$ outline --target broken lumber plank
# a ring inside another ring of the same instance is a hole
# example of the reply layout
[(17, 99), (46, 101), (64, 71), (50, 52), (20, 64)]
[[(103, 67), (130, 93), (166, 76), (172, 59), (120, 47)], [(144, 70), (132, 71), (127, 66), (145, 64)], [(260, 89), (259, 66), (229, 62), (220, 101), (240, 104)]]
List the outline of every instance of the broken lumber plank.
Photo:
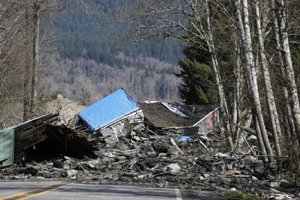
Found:
[(172, 137), (171, 139), (170, 137), (170, 141), (174, 148), (183, 155), (184, 155), (183, 151), (180, 149)]
[(15, 132), (21, 131), (25, 131), (31, 128), (41, 124), (48, 124), (50, 123), (45, 123), (46, 122), (49, 120), (54, 118), (58, 116), (58, 114), (50, 114), (46, 115), (36, 118), (32, 120), (30, 120), (19, 125), (15, 128)]
[(209, 152), (210, 151), (208, 147), (204, 144), (200, 138), (198, 140), (201, 145)]

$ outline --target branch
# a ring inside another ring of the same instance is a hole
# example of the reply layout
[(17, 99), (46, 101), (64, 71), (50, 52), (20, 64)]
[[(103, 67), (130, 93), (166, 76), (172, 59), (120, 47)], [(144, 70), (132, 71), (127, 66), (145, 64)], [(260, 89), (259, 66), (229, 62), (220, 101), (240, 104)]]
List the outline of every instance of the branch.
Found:
[(239, 125), (234, 123), (235, 124), (231, 124), (242, 129), (245, 131), (246, 131), (252, 134), (256, 135), (256, 131), (252, 129), (248, 128), (244, 126)]

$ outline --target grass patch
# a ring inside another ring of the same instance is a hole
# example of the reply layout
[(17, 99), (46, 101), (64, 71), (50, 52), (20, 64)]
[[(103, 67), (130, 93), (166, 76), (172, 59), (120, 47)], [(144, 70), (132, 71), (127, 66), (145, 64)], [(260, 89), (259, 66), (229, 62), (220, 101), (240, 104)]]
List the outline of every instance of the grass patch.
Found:
[(243, 191), (227, 191), (226, 196), (230, 199), (236, 199), (251, 200), (261, 200), (261, 198), (255, 195), (251, 194), (244, 193)]

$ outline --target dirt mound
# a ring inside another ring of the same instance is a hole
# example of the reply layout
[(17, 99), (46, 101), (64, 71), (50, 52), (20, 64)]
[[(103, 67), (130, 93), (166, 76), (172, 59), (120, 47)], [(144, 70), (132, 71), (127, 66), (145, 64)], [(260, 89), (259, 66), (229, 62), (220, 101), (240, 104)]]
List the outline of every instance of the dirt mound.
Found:
[(70, 100), (71, 99), (65, 98), (62, 94), (58, 94), (56, 100), (50, 101), (48, 102), (43, 106), (45, 111), (48, 113), (59, 113), (59, 119), (57, 123), (58, 125), (65, 124), (69, 124), (73, 122), (73, 120), (78, 114), (80, 112), (84, 109), (86, 108), (86, 107)]

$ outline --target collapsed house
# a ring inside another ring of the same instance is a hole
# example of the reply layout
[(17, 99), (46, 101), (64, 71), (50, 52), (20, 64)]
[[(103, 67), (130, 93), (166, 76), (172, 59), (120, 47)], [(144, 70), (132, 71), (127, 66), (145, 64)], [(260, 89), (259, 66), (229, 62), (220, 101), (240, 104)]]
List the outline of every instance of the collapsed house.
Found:
[(162, 130), (171, 130), (182, 133), (191, 134), (200, 134), (206, 133), (212, 130), (218, 129), (220, 125), (219, 112), (218, 108), (215, 108), (210, 105), (199, 105), (195, 106), (178, 104), (177, 103), (153, 102), (149, 102), (140, 103), (143, 111), (146, 123), (148, 123), (151, 128), (157, 131)]
[(8, 166), (14, 163), (18, 162), (22, 159), (24, 150), (29, 148), (40, 142), (44, 141), (46, 139), (46, 135), (43, 133), (45, 129), (46, 125), (47, 125), (55, 121), (58, 115), (49, 114), (25, 122), (1, 131), (0, 132), (0, 162), (1, 160), (0, 166)]
[(132, 127), (139, 123), (143, 122), (143, 113), (141, 109), (141, 106), (130, 97), (125, 90), (122, 88), (109, 95), (87, 108), (82, 111), (78, 114), (77, 130), (81, 131), (80, 130), (81, 126), (87, 125), (94, 135), (100, 133), (107, 138), (104, 140), (108, 143), (114, 143), (119, 140), (117, 138), (127, 133)]
[(43, 154), (43, 159), (47, 159), (51, 153), (55, 156), (62, 154), (69, 155), (75, 157), (81, 158), (85, 156), (95, 158), (96, 156), (94, 153), (95, 148), (88, 142), (86, 138), (78, 134), (74, 131), (64, 125), (54, 126), (56, 125), (50, 125), (58, 120), (58, 114), (48, 114), (22, 123), (4, 130), (0, 130), (0, 168), (24, 161), (28, 153), (31, 155), (38, 154), (39, 158)]
[[(20, 124), (5, 130), (0, 131), (0, 166), (7, 166), (21, 161), (25, 156), (24, 152), (29, 152), (32, 156), (36, 152), (32, 149), (37, 149), (41, 152), (70, 155), (74, 157), (97, 157), (92, 151), (96, 150), (89, 141), (93, 140), (85, 136), (93, 135), (94, 139), (100, 136), (104, 139), (106, 144), (116, 144), (120, 138), (127, 135), (134, 131), (139, 133), (152, 130), (155, 135), (162, 131), (171, 131), (192, 136), (201, 133), (205, 133), (219, 126), (218, 108), (213, 110), (211, 106), (186, 106), (174, 103), (152, 102), (137, 103), (129, 96), (125, 90), (121, 88), (115, 92), (109, 95), (87, 108), (80, 106), (65, 98), (61, 95), (55, 100), (46, 104), (47, 111), (56, 112), (60, 114), (48, 114)], [(68, 128), (65, 124), (69, 124), (78, 112), (77, 131)], [(86, 126), (89, 128), (88, 135), (83, 134), (82, 130), (86, 130)], [(56, 126), (50, 124), (55, 122)], [(83, 125), (84, 129), (79, 128)]]
[(82, 125), (86, 131), (86, 124), (90, 131), (87, 135), (101, 136), (106, 138), (106, 143), (116, 143), (119, 137), (123, 136), (131, 132), (133, 128), (139, 125), (139, 127), (144, 129), (144, 125), (148, 131), (154, 131), (156, 134), (162, 131), (171, 130), (179, 132), (186, 135), (192, 135), (206, 133), (211, 130), (218, 128), (220, 124), (218, 108), (214, 108), (209, 105), (194, 106), (171, 103), (147, 101), (143, 103), (137, 103), (129, 96), (125, 90), (121, 88), (115, 92), (109, 95), (82, 111), (78, 115), (77, 130), (80, 132)]

